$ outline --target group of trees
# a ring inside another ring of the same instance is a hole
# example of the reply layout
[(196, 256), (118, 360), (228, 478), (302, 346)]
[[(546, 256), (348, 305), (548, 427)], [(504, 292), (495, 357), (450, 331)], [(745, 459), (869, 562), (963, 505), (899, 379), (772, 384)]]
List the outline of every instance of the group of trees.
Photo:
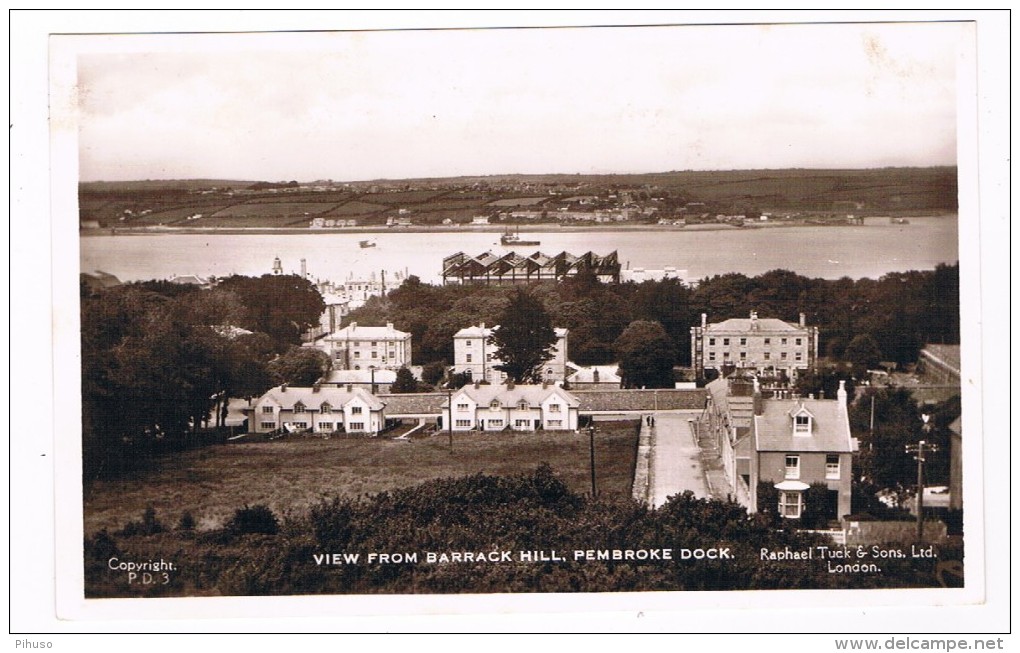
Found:
[(320, 352), (299, 348), (300, 333), (318, 320), (325, 305), (312, 284), (296, 276), (266, 276), (259, 278), (229, 277), (211, 291), (165, 282), (144, 282), (96, 291), (82, 285), (81, 306), (83, 453), (85, 479), (116, 472), (154, 449), (187, 444), (188, 436), (205, 424), (222, 425), (228, 398), (257, 396), (277, 383), (308, 384), (328, 369), (329, 359)]
[[(796, 322), (804, 312), (807, 324), (820, 327), (821, 354), (852, 365), (851, 373), (858, 374), (880, 361), (915, 362), (919, 349), (928, 342), (959, 343), (959, 265), (939, 265), (935, 270), (891, 273), (879, 279), (813, 279), (780, 269), (754, 277), (733, 273), (704, 279), (693, 288), (676, 279), (620, 284), (603, 284), (588, 270), (558, 283), (538, 283), (528, 287), (528, 295), (537, 302), (521, 319), (542, 321), (547, 314), (552, 326), (570, 329), (569, 352), (571, 360), (580, 364), (624, 363), (624, 373), (635, 386), (667, 383), (666, 373), (649, 369), (642, 361), (690, 366), (690, 328), (699, 323), (702, 312), (713, 322), (747, 315), (751, 309), (763, 316)], [(374, 298), (350, 315), (361, 324), (393, 324), (413, 335), (417, 364), (453, 361), (453, 335), (462, 328), (483, 322), (492, 325), (501, 321), (519, 289), (512, 287), (473, 285), (432, 286), (412, 276), (386, 297)], [(658, 344), (634, 350), (635, 342)]]

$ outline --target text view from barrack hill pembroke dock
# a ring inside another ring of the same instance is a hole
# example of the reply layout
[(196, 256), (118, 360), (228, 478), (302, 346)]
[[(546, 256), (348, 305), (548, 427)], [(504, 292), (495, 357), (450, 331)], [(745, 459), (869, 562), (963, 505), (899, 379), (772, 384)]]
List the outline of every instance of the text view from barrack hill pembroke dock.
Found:
[(68, 44), (63, 71), (78, 93), (74, 142), (80, 264), (81, 434), (81, 595), (83, 599), (309, 595), (669, 592), (712, 590), (925, 588), (946, 593), (975, 586), (964, 529), (964, 450), (957, 135), (958, 65), (973, 37), (966, 23), (692, 26), (248, 35), (117, 36)]

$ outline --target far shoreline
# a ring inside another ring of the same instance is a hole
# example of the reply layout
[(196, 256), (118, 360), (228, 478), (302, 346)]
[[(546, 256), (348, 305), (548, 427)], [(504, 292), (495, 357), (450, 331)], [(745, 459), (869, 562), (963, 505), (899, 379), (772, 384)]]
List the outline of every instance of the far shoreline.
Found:
[[(714, 224), (670, 225), (648, 224), (563, 225), (557, 224), (447, 225), (423, 225), (401, 226), (370, 225), (355, 227), (331, 228), (289, 227), (108, 227), (79, 229), (80, 237), (150, 235), (327, 235), (350, 234), (423, 233), (503, 233), (509, 228), (527, 233), (665, 232), (738, 231), (794, 227), (837, 228), (852, 228), (869, 226), (835, 221), (828, 223), (810, 222), (803, 220), (783, 220), (748, 224), (741, 227), (728, 224)], [(904, 216), (908, 219), (956, 218), (958, 213), (941, 213), (932, 215)], [(883, 219), (891, 216), (867, 216), (863, 219)]]

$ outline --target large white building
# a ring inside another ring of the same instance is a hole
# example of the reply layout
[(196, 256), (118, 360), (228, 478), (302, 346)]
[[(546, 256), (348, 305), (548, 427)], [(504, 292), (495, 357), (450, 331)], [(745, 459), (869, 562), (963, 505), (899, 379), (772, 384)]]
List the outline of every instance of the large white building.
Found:
[[(480, 325), (468, 327), (460, 330), (454, 336), (454, 373), (469, 373), (472, 380), (499, 383), (506, 380), (507, 375), (495, 368), (503, 363), (495, 354), (496, 347), (488, 340), (500, 326), (489, 327), (482, 323)], [(557, 340), (553, 348), (551, 357), (542, 365), (542, 380), (547, 381), (562, 382), (568, 374), (567, 364), (568, 348), (568, 330), (563, 328), (555, 328)]]
[(411, 365), (412, 353), (411, 334), (395, 329), (393, 324), (389, 323), (384, 327), (359, 326), (355, 321), (347, 326), (320, 339), (311, 345), (326, 352), (331, 359), (333, 369), (344, 370), (355, 370), (384, 369), (397, 370), (402, 367)]
[(806, 326), (805, 315), (801, 312), (799, 323), (792, 323), (770, 318), (759, 318), (756, 311), (750, 311), (750, 318), (735, 318), (716, 323), (708, 323), (706, 314), (702, 314), (701, 327), (691, 327), (691, 344), (692, 362), (699, 376), (707, 369), (721, 370), (725, 366), (751, 370), (762, 374), (785, 373), (791, 378), (796, 378), (798, 372), (814, 368), (818, 354), (818, 328)]

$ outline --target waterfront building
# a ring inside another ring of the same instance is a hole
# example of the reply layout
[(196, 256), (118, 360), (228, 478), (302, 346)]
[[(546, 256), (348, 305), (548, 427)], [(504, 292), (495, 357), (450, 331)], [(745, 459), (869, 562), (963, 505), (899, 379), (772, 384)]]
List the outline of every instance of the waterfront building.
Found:
[(443, 284), (472, 284), (503, 285), (524, 284), (536, 281), (558, 281), (577, 274), (584, 269), (592, 271), (603, 283), (620, 283), (620, 265), (616, 251), (603, 256), (588, 252), (579, 256), (564, 252), (554, 255), (548, 255), (538, 252), (525, 256), (512, 252), (500, 255), (488, 251), (473, 257), (461, 252), (445, 257), (442, 266)]
[[(454, 373), (467, 373), (473, 381), (483, 381), (496, 383), (506, 381), (507, 375), (495, 368), (503, 363), (495, 354), (496, 347), (489, 340), (499, 326), (487, 327), (484, 322), (479, 325), (460, 329), (454, 336)], [(542, 364), (542, 377), (544, 381), (561, 382), (567, 377), (568, 330), (564, 328), (555, 328), (557, 340), (553, 347), (550, 358)]]
[(692, 363), (699, 378), (707, 369), (722, 370), (725, 366), (766, 375), (784, 373), (792, 380), (802, 371), (814, 368), (818, 354), (818, 328), (806, 326), (805, 315), (801, 312), (799, 323), (792, 323), (770, 318), (759, 318), (756, 311), (751, 311), (749, 319), (730, 319), (716, 323), (707, 324), (707, 314), (702, 314), (700, 327), (691, 327), (691, 345)]

